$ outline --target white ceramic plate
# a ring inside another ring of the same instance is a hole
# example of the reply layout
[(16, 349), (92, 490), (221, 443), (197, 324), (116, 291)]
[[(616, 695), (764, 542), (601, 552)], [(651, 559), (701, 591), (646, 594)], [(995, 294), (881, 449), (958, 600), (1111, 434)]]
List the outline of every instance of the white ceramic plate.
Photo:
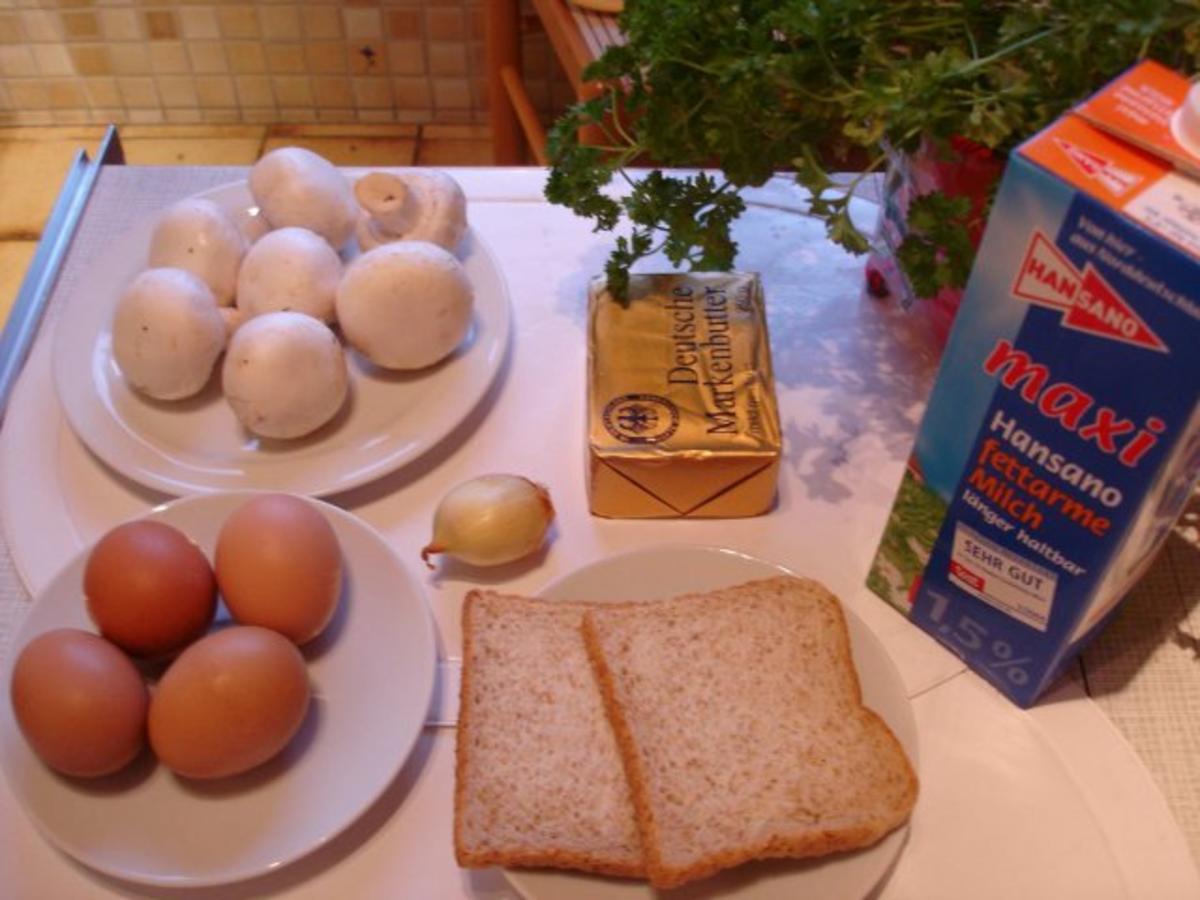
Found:
[[(207, 388), (194, 398), (173, 403), (151, 401), (129, 389), (111, 355), (111, 318), (121, 291), (146, 266), (153, 217), (116, 238), (88, 276), (90, 289), (60, 313), (54, 339), (54, 370), (57, 393), (69, 423), (89, 449), (112, 468), (138, 482), (174, 495), (252, 488), (322, 496), (358, 486), (409, 463), (446, 436), (469, 415), (487, 391), (503, 362), (511, 325), (510, 304), (501, 271), (477, 234), (469, 232), (458, 253), (476, 291), (471, 334), (451, 357), (428, 370), (406, 374), (380, 371), (350, 351), (351, 387), (347, 406), (329, 423), (308, 437), (290, 441), (261, 440), (243, 429), (219, 391), (219, 368)], [(253, 202), (243, 181), (201, 193), (244, 221), (252, 220)], [(344, 258), (354, 257), (353, 241)]]
[[(735, 585), (753, 579), (793, 573), (789, 570), (731, 550), (683, 545), (654, 547), (604, 559), (559, 579), (539, 593), (546, 598), (600, 601), (616, 599), (641, 601)], [(898, 855), (907, 837), (907, 826), (891, 833), (872, 848), (815, 861), (775, 861), (751, 863), (668, 893), (672, 897), (735, 897), (741, 900), (794, 900), (805, 896), (822, 900), (860, 900), (881, 880)], [(917, 733), (915, 720), (899, 674), (882, 644), (856, 615), (843, 605), (865, 702), (887, 722), (917, 767)], [(508, 870), (505, 877), (528, 900), (550, 900), (566, 896), (576, 900), (641, 900), (661, 896), (644, 883), (550, 870)]]
[[(344, 554), (345, 582), (339, 610), (326, 632), (305, 648), (314, 699), (302, 730), (281, 755), (249, 773), (205, 785), (176, 779), (147, 752), (123, 772), (99, 780), (67, 779), (54, 774), (33, 755), (17, 729), (8, 693), (16, 651), (37, 634), (61, 626), (94, 630), (86, 614), (81, 585), (86, 552), (79, 554), (37, 598), (15, 638), (3, 671), (3, 699), (0, 703), (0, 764), (12, 790), (41, 832), (62, 850), (100, 872), (131, 881), (166, 886), (197, 886), (231, 882), (276, 869), (322, 845), (360, 816), (397, 776), (420, 734), (433, 691), (436, 651), (433, 623), (422, 590), (381, 536), (362, 521), (330, 505), (314, 501), (335, 529)], [(222, 521), (251, 493), (228, 493), (189, 498), (158, 507), (150, 515), (182, 529), (210, 554)]]

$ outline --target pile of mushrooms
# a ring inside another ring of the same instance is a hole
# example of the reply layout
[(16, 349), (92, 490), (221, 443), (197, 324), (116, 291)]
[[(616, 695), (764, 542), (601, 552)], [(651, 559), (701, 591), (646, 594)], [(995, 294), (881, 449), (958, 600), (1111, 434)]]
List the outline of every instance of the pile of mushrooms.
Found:
[[(289, 439), (309, 435), (338, 415), (349, 392), (349, 367), (339, 333), (350, 348), (381, 368), (406, 371), (425, 369), (448, 357), (463, 340), (470, 326), (474, 300), (471, 283), (455, 252), (466, 231), (466, 201), (460, 186), (447, 174), (427, 169), (369, 173), (352, 186), (330, 162), (306, 149), (288, 146), (264, 155), (250, 171), (249, 188), (259, 211), (254, 228), (244, 228), (214, 202), (196, 197), (174, 204), (159, 218), (150, 241), (148, 268), (135, 277), (118, 300), (112, 325), (113, 357), (130, 387), (152, 399), (170, 401), (192, 397), (206, 387), (223, 352), (221, 378), (223, 394), (243, 427), (262, 438)], [(353, 238), (362, 252), (347, 265)]]

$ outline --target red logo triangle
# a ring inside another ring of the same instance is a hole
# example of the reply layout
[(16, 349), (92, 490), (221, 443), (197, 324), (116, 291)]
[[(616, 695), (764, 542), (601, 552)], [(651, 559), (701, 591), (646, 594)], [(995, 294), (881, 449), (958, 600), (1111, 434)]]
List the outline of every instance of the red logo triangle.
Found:
[(1062, 140), (1060, 144), (1071, 161), (1086, 175), (1090, 177), (1095, 177), (1105, 168), (1106, 160), (1072, 143)]
[(1067, 157), (1086, 177), (1100, 182), (1107, 190), (1119, 196), (1140, 182), (1142, 178), (1134, 173), (1121, 168), (1108, 159), (1100, 155), (1061, 138), (1055, 138), (1056, 142)]
[(1071, 308), (1080, 285), (1079, 273), (1065, 256), (1040, 231), (1036, 231), (1028, 248), (1017, 279), (1013, 287), (1013, 293), (1018, 297), (1034, 303), (1052, 308), (1067, 310)]
[(1084, 270), (1080, 288), (1070, 309), (1063, 318), (1063, 326), (1151, 349), (1165, 352), (1167, 348), (1158, 337), (1089, 263)]

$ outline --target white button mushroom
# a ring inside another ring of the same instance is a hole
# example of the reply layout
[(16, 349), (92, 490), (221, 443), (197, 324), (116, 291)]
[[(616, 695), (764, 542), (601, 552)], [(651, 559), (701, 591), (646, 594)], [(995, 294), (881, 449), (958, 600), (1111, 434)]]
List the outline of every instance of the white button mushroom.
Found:
[(300, 147), (283, 147), (265, 154), (252, 168), (249, 175), (249, 188), (262, 213), (273, 228), (296, 226), (307, 228), (325, 238), (335, 250), (340, 250), (353, 234), (358, 214), (358, 207), (349, 183), (333, 165), (316, 153)]
[(286, 227), (266, 234), (251, 247), (244, 258), (237, 280), (237, 306), (249, 317), (280, 310), (292, 310), (305, 313), (326, 322), (333, 321), (335, 296), (342, 273), (342, 263), (337, 254), (325, 240), (313, 232), (300, 227)]
[(313, 431), (333, 418), (345, 401), (348, 390), (348, 372), (344, 352), (334, 333), (320, 321), (303, 313), (276, 311), (252, 318), (239, 327), (230, 340), (222, 372), (225, 396), (238, 419), (248, 430), (263, 437), (285, 439), (300, 437)]
[(199, 277), (189, 271), (173, 268), (157, 268), (144, 271), (135, 278), (120, 297), (115, 309), (112, 330), (113, 356), (124, 377), (133, 388), (151, 397), (162, 400), (182, 399), (198, 393), (209, 380), (214, 364), (225, 344), (226, 330), (213, 293)]
[(473, 289), (464, 268), (451, 253), (431, 243), (415, 241), (385, 244), (362, 255), (347, 267), (337, 293), (336, 308), (340, 329), (350, 344), (375, 364), (388, 369), (413, 370), (428, 367), (450, 354), (464, 338), (470, 326), (473, 304)]
[(356, 232), (360, 247), (364, 251), (389, 242), (399, 240), (420, 240), (432, 242), (452, 252), (461, 241), (467, 229), (466, 198), (459, 184), (443, 171), (422, 169), (397, 173), (371, 172), (355, 182), (354, 193), (365, 214), (360, 218)]
[(154, 268), (170, 267), (184, 269), (196, 274), (210, 287), (219, 305), (226, 306), (232, 304), (239, 265), (245, 252), (246, 242), (237, 225), (229, 215), (210, 199), (190, 198), (175, 203), (162, 214), (152, 234), (149, 253), (149, 267)]

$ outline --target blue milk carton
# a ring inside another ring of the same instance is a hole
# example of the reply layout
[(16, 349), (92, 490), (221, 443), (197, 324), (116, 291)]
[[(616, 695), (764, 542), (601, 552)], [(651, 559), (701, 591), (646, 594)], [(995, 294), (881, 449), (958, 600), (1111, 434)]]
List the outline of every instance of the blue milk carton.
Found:
[(1104, 623), (1155, 555), (1189, 496), (1200, 465), (1200, 181), (1200, 145), (1187, 129), (1188, 80), (1155, 64), (1145, 62), (1022, 146), (1010, 159), (897, 497), (868, 579), (868, 585), (1021, 706), (1030, 706)]

